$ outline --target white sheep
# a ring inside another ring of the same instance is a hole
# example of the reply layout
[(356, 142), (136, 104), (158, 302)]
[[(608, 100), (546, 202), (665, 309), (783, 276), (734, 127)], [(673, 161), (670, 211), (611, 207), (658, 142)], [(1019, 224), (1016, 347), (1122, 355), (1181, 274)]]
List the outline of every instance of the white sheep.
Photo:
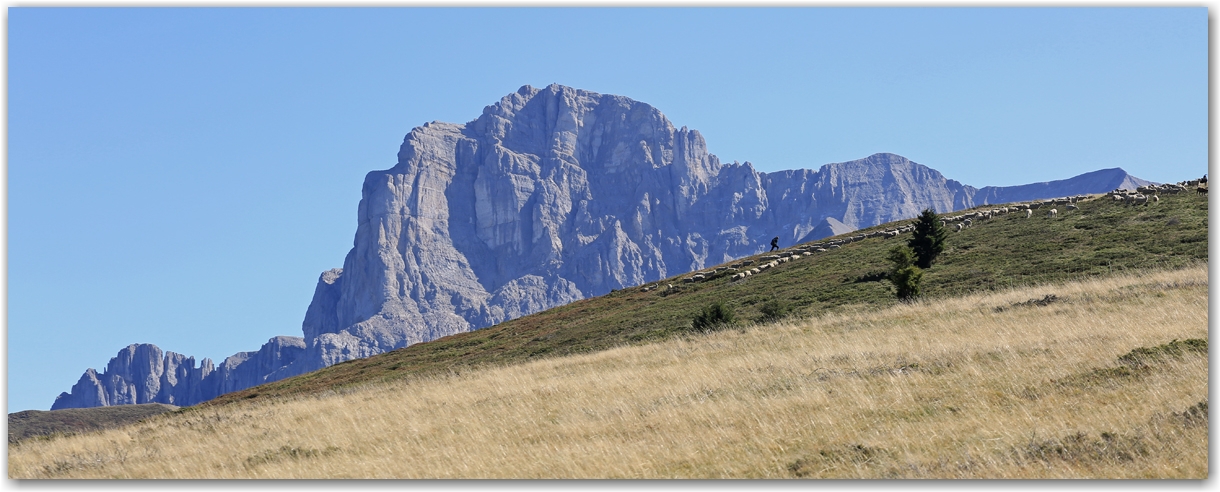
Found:
[(1033, 210), (1031, 209), (1026, 209), (1026, 218), (1028, 218), (1032, 217), (1033, 213)]
[(1050, 218), (1055, 217), (1057, 214), (1057, 209), (1053, 208), (1048, 211), (1047, 217)]
[(963, 224), (961, 223), (956, 223), (954, 226), (955, 233), (956, 232), (960, 232), (963, 228)]

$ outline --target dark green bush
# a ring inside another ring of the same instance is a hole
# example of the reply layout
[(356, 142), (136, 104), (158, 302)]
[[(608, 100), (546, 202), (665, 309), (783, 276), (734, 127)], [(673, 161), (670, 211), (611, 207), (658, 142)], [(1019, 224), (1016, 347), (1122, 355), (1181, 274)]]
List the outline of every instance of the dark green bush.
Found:
[(762, 315), (760, 322), (770, 322), (779, 320), (788, 315), (791, 309), (788, 304), (778, 299), (774, 298), (760, 305), (759, 310)]
[(899, 299), (908, 300), (918, 296), (923, 271), (915, 263), (914, 253), (911, 248), (904, 245), (898, 245), (890, 250), (888, 258), (894, 265), (889, 275), (889, 279), (894, 286)]
[(699, 331), (720, 329), (732, 324), (736, 320), (732, 307), (721, 301), (718, 301), (705, 308), (692, 319), (692, 329)]

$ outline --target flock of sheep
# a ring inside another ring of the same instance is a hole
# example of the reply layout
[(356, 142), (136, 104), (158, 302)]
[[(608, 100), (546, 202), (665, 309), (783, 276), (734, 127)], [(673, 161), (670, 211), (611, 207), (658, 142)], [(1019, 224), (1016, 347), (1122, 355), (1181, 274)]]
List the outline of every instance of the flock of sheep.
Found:
[[(1079, 195), (1022, 203), (991, 209), (975, 211), (941, 218), (941, 225), (958, 232), (970, 227), (976, 221), (986, 220), (1001, 215), (1024, 212), (1026, 218), (1031, 218), (1037, 209), (1046, 209), (1046, 218), (1056, 218), (1059, 212), (1056, 206), (1063, 205), (1066, 211), (1076, 210), (1078, 202), (1108, 197), (1116, 203), (1128, 205), (1146, 205), (1160, 201), (1157, 193), (1175, 194), (1183, 192), (1192, 187), (1199, 193), (1207, 193), (1206, 180), (1185, 181), (1175, 184), (1141, 186), (1135, 190), (1118, 189), (1102, 195)], [(749, 259), (695, 273), (682, 279), (683, 283), (693, 283), (708, 280), (732, 272), (731, 280), (743, 279), (784, 263), (801, 259), (822, 252), (837, 249), (846, 244), (874, 237), (893, 237), (914, 231), (916, 224), (910, 223), (900, 227), (853, 235), (823, 242), (803, 244), (775, 254), (762, 256), (756, 260)], [(643, 292), (661, 288), (662, 284), (658, 283), (642, 287)], [(673, 284), (665, 284), (666, 289), (673, 289)]]
[(960, 231), (971, 226), (974, 221), (990, 219), (996, 216), (1024, 211), (1026, 219), (1032, 217), (1035, 209), (1047, 208), (1047, 218), (1056, 217), (1058, 213), (1057, 205), (1066, 205), (1065, 209), (1069, 211), (1078, 209), (1077, 202), (1091, 199), (1091, 195), (1077, 195), (1075, 196), (1063, 197), (1026, 203), (1021, 203), (994, 209), (984, 210), (946, 217), (942, 221), (942, 227), (950, 227), (955, 231)]
[[(681, 280), (685, 283), (699, 282), (713, 278), (730, 271), (734, 272), (731, 278), (735, 280), (749, 276), (774, 267), (780, 264), (810, 256), (817, 252), (823, 252), (829, 249), (837, 249), (843, 244), (862, 239), (861, 235), (835, 240), (826, 243), (803, 245), (771, 255), (762, 256), (756, 260), (748, 259), (733, 263), (728, 266), (722, 266), (709, 270), (697, 272)], [(641, 291), (645, 292), (662, 287), (659, 283), (643, 287)], [(666, 284), (666, 289), (673, 289), (673, 284)], [(871, 234), (867, 236), (875, 238), (876, 234)]]

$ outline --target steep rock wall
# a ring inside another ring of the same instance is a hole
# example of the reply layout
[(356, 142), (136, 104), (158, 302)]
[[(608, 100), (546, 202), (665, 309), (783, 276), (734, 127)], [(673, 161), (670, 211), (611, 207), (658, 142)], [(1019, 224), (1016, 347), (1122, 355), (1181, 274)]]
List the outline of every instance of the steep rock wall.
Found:
[(99, 374), (89, 368), (70, 392), (60, 395), (53, 408), (155, 402), (188, 405), (226, 393), (452, 334), (464, 332), (585, 298), (699, 269), (765, 250), (774, 236), (785, 246), (918, 215), (926, 207), (944, 213), (984, 204), (1101, 192), (1148, 183), (1117, 169), (1098, 171), (1066, 180), (1011, 187), (974, 188), (949, 179), (937, 171), (894, 154), (880, 153), (855, 161), (763, 174), (748, 163), (719, 163), (697, 131), (674, 127), (656, 108), (628, 98), (553, 85), (542, 89), (526, 86), (485, 108), (481, 116), (465, 124), (433, 122), (415, 128), (404, 138), (394, 167), (366, 174), (353, 244), (341, 267), (322, 272), (302, 324), (303, 337), (274, 337), (257, 352), (243, 352), (227, 358), (219, 367), (145, 344), (128, 346)]

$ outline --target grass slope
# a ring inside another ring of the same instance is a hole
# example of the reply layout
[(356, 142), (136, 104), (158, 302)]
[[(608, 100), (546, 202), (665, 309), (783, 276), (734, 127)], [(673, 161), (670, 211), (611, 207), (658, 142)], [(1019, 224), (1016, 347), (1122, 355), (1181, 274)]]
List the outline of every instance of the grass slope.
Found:
[(30, 439), (8, 446), (9, 478), (776, 478), (1207, 478), (1208, 474), (1208, 274), (1205, 262), (1178, 269), (1142, 271), (878, 307), (859, 305), (769, 324), (677, 336), (663, 341), (474, 370), (347, 387), (337, 391), (184, 408), (124, 428), (50, 439)]
[(131, 424), (155, 415), (178, 409), (175, 405), (153, 404), (126, 405), (79, 409), (65, 409), (53, 411), (29, 410), (8, 414), (8, 439), (9, 443), (37, 436), (66, 435), (120, 427)]
[[(720, 300), (732, 306), (741, 320), (762, 320), (761, 306), (774, 299), (789, 306), (795, 315), (816, 315), (864, 306), (879, 310), (896, 304), (891, 285), (884, 279), (886, 250), (910, 236), (871, 238), (781, 265), (735, 282), (724, 276), (700, 283), (681, 283), (680, 276), (660, 281), (675, 287), (644, 292), (639, 286), (576, 302), (472, 332), (452, 336), (363, 359), (344, 362), (319, 371), (225, 395), (201, 405), (209, 406), (276, 396), (323, 393), (352, 385), (466, 371), (478, 366), (516, 364), (541, 358), (600, 351), (616, 347), (666, 340), (687, 332), (693, 317), (706, 306)], [(921, 294), (927, 299), (941, 299), (975, 292), (1101, 276), (1131, 270), (1180, 267), (1207, 258), (1207, 196), (1184, 194), (1162, 196), (1160, 202), (1146, 206), (1124, 206), (1102, 198), (1080, 203), (1079, 210), (1067, 212), (1062, 205), (1056, 219), (1047, 219), (1043, 208), (1027, 219), (1023, 214), (1002, 215), (989, 220), (976, 220), (972, 228), (950, 234), (945, 251), (923, 277)], [(859, 234), (896, 225), (888, 224), (851, 233)]]

